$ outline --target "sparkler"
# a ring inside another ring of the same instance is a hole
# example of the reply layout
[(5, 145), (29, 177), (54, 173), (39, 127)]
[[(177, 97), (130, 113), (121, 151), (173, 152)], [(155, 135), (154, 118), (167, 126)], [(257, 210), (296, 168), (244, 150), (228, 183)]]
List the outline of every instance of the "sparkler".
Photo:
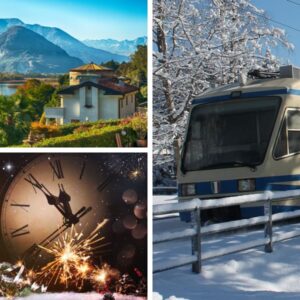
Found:
[(39, 245), (39, 247), (54, 257), (54, 259), (41, 269), (41, 270), (37, 275), (37, 282), (42, 282), (47, 285), (60, 283), (65, 285), (67, 289), (70, 283), (80, 289), (82, 288), (85, 281), (89, 279), (91, 273), (94, 268), (91, 262), (91, 255), (97, 250), (107, 245), (107, 243), (101, 243), (104, 239), (104, 237), (100, 236), (100, 230), (108, 221), (106, 218), (104, 221), (97, 225), (95, 229), (89, 234), (87, 238), (83, 238), (83, 232), (78, 233), (73, 225), (68, 233), (67, 232), (49, 248)]

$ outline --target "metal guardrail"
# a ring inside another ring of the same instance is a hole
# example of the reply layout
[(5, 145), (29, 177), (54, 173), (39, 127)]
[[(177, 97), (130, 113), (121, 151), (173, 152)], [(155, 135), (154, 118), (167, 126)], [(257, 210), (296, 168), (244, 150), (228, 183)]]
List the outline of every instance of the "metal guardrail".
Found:
[[(194, 227), (180, 232), (153, 234), (153, 243), (155, 244), (182, 239), (191, 238), (192, 242), (192, 255), (187, 255), (175, 261), (168, 261), (153, 267), (153, 272), (155, 273), (191, 264), (194, 273), (201, 273), (202, 261), (246, 250), (260, 246), (264, 246), (265, 252), (273, 252), (273, 243), (300, 236), (300, 231), (298, 230), (273, 236), (273, 222), (291, 219), (292, 218), (300, 217), (300, 210), (272, 214), (272, 204), (278, 202), (300, 199), (300, 190), (284, 192), (267, 192), (259, 194), (229, 197), (218, 199), (205, 200), (195, 199), (179, 203), (153, 205), (153, 216), (182, 212), (192, 212), (194, 215)], [(232, 230), (244, 228), (264, 224), (264, 237), (240, 245), (236, 245), (203, 253), (201, 249), (202, 236)], [(201, 210), (231, 206), (252, 203), (262, 203), (264, 206), (264, 216), (254, 217), (249, 219), (245, 219), (209, 225), (204, 227), (201, 226)]]

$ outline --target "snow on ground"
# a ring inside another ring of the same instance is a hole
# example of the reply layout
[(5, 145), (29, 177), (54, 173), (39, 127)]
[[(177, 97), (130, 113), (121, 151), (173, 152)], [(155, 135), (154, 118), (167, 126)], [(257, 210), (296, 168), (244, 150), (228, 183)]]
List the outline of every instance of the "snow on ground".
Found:
[[(275, 244), (273, 253), (265, 253), (262, 247), (209, 260), (203, 262), (202, 273), (198, 274), (191, 273), (191, 265), (159, 273), (154, 274), (153, 281), (154, 291), (153, 300), (187, 300), (210, 299), (214, 300), (225, 299), (235, 300), (246, 299), (255, 299), (259, 300), (268, 299), (299, 299), (300, 291), (300, 238), (296, 238)], [(241, 231), (232, 235), (217, 235), (203, 239), (203, 253), (211, 250), (234, 245), (263, 237), (262, 228), (250, 231)], [(183, 256), (191, 254), (191, 243), (189, 239), (154, 245), (153, 253), (154, 259), (154, 265), (160, 265), (170, 259), (180, 260)], [(190, 225), (179, 221), (179, 217), (175, 217), (162, 220), (154, 220), (154, 234), (189, 229)], [(274, 228), (274, 234), (300, 229), (300, 224), (292, 224)]]
[[(86, 294), (78, 293), (48, 293), (44, 294), (37, 294), (26, 297), (20, 298), (15, 298), (15, 300), (102, 300), (103, 296), (97, 293), (84, 293)], [(116, 294), (114, 294), (115, 299), (118, 300), (146, 300), (143, 297), (127, 296)], [(6, 298), (0, 297), (1, 300), (7, 300)]]

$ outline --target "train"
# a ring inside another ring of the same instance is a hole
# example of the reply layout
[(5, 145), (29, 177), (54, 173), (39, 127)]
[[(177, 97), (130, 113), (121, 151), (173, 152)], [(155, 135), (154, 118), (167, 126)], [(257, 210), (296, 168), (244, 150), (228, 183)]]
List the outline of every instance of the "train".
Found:
[[(238, 83), (222, 86), (208, 91), (192, 101), (185, 135), (177, 164), (178, 197), (180, 202), (194, 198), (209, 199), (257, 193), (267, 191), (284, 191), (300, 189), (300, 68), (290, 65), (280, 67), (279, 72), (270, 72), (254, 71), (249, 73), (252, 77), (242, 80)], [(204, 221), (215, 222), (222, 220), (230, 220), (263, 215), (264, 209), (262, 205), (244, 205), (204, 212), (202, 217)], [(277, 204), (272, 207), (273, 213), (300, 209), (300, 199)], [(191, 217), (189, 213), (182, 213), (180, 217), (184, 221), (189, 221)]]

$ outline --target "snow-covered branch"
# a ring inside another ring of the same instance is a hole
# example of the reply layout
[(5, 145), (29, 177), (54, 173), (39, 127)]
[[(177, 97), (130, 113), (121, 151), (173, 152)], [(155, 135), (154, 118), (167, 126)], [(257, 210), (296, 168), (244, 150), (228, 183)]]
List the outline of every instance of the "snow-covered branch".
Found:
[(189, 106), (192, 98), (198, 95), (215, 84), (220, 85), (235, 82), (240, 74), (252, 69), (259, 68), (274, 70), (279, 66), (279, 60), (271, 51), (278, 46), (289, 50), (293, 50), (293, 45), (287, 41), (284, 30), (269, 25), (264, 11), (256, 7), (247, 0), (233, 0), (229, 1), (219, 0), (154, 0), (153, 23), (153, 38), (154, 44), (153, 67), (153, 76), (154, 142), (154, 149), (155, 153), (154, 164), (159, 164), (173, 160), (173, 139), (181, 139), (184, 135)]

